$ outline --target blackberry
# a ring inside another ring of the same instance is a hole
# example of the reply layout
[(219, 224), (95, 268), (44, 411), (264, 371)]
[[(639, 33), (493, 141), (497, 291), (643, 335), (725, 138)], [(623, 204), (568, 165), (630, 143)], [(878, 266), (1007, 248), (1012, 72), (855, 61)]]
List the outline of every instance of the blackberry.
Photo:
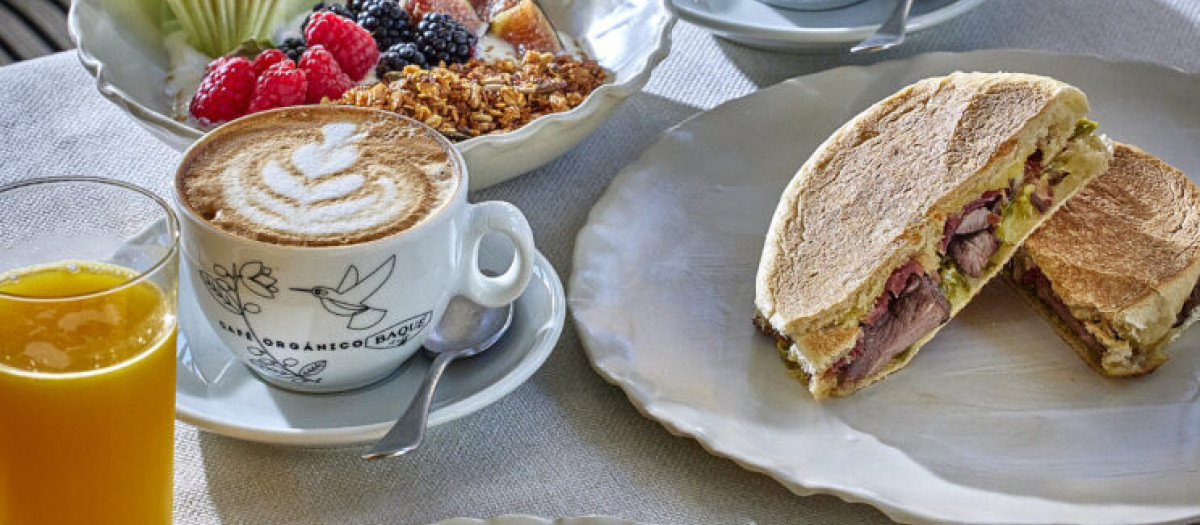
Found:
[(306, 44), (302, 38), (293, 38), (295, 37), (284, 40), (281, 44), (277, 46), (279, 50), (283, 52), (292, 60), (298, 63), (302, 54), (306, 49)]
[(357, 9), (357, 23), (372, 34), (380, 51), (384, 51), (399, 43), (410, 42), (414, 39), (413, 29), (410, 23), (409, 14), (394, 0), (353, 0), (351, 4), (353, 8)]
[(387, 73), (393, 71), (401, 71), (406, 65), (416, 65), (424, 69), (428, 68), (425, 55), (418, 50), (416, 44), (408, 42), (393, 45), (388, 50), (381, 54), (376, 70), (377, 76), (380, 80), (384, 80)]
[(430, 65), (460, 63), (469, 61), (478, 38), (446, 13), (426, 13), (416, 27), (414, 43)]
[[(343, 5), (334, 3), (329, 3), (321, 2), (313, 6), (312, 13), (324, 11), (329, 11), (350, 20), (355, 20), (355, 15), (350, 9)], [(311, 12), (310, 15), (305, 17), (300, 27), (300, 32), (303, 34), (311, 16)]]

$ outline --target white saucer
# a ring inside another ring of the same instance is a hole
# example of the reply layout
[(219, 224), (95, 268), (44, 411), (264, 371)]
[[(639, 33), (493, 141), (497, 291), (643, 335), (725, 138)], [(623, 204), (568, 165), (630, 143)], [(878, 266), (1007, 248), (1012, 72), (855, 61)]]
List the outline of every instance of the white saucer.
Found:
[[(229, 353), (203, 318), (185, 275), (181, 279), (176, 411), (178, 419), (208, 431), (245, 440), (297, 446), (334, 446), (366, 443), (380, 439), (412, 398), (431, 361), (420, 353), (389, 378), (366, 388), (335, 394), (301, 394), (265, 385)], [(548, 357), (560, 335), (565, 317), (565, 301), (561, 281), (548, 261), (539, 252), (530, 285), (516, 303), (512, 327), (496, 347), (476, 357), (451, 364), (437, 389), (428, 425), (432, 427), (472, 413), (500, 399), (528, 379)], [(490, 259), (486, 244), (480, 263), (485, 267), (505, 267)]]
[[(719, 36), (748, 46), (781, 51), (830, 51), (847, 49), (873, 32), (892, 10), (895, 0), (866, 0), (843, 8), (820, 11), (790, 10), (771, 6), (755, 0), (671, 0), (681, 18), (713, 30)], [(938, 25), (964, 13), (980, 4), (985, 0), (915, 0), (907, 28), (910, 34)]]

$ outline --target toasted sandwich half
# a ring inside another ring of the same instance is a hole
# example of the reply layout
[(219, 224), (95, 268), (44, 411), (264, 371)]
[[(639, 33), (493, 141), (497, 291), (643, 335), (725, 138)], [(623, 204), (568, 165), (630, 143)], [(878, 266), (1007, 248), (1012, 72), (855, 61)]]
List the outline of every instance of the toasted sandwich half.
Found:
[(1007, 275), (1030, 305), (1042, 315), (1085, 362), (1101, 374), (1112, 377), (1144, 375), (1151, 372), (1168, 359), (1167, 346), (1200, 316), (1200, 190), (1185, 174), (1138, 148), (1117, 144), (1110, 169), (1080, 191), (1026, 241), (1009, 266)]
[(1096, 125), (1084, 118), (1090, 107), (1082, 91), (1051, 78), (1022, 74), (957, 73), (923, 80), (872, 106), (841, 127), (814, 152), (784, 190), (767, 234), (756, 279), (756, 326), (774, 337), (790, 372), (817, 398), (848, 395), (904, 367), (924, 344), (1002, 267), (1029, 233), (1086, 182), (1105, 170), (1111, 157), (1111, 145), (1093, 133)]

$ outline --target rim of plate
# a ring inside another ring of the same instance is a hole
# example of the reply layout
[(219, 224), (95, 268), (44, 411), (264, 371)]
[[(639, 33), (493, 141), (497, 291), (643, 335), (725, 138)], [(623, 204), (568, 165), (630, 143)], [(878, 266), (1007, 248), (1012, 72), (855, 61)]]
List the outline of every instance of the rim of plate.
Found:
[[(659, 5), (660, 15), (653, 21), (656, 45), (640, 57), (630, 69), (636, 72), (623, 82), (604, 84), (597, 88), (578, 106), (568, 111), (542, 116), (514, 131), (471, 138), (454, 145), (464, 154), (478, 148), (505, 148), (534, 134), (539, 130), (548, 126), (557, 127), (568, 126), (584, 117), (594, 114), (608, 106), (601, 99), (621, 100), (639, 91), (648, 82), (651, 73), (668, 54), (671, 40), (671, 30), (677, 19), (669, 0), (650, 0)], [(71, 0), (67, 18), (69, 35), (75, 44), (77, 57), (86, 70), (94, 77), (97, 89), (107, 99), (133, 115), (175, 135), (186, 137), (192, 141), (198, 140), (204, 132), (147, 107), (107, 80), (103, 62), (87, 52), (89, 46), (80, 28), (79, 4), (93, 0)]]
[[(766, 475), (797, 495), (804, 496), (823, 494), (832, 495), (846, 502), (866, 504), (878, 510), (894, 521), (905, 523), (936, 524), (962, 524), (931, 514), (926, 510), (901, 507), (873, 492), (827, 479), (817, 479), (803, 472), (795, 479), (790, 479), (786, 472), (767, 464), (740, 456), (725, 447), (699, 426), (688, 426), (674, 420), (652, 393), (629, 382), (615, 373), (598, 365), (594, 348), (608, 346), (575, 316), (571, 317), (591, 366), (605, 381), (621, 389), (631, 404), (641, 415), (659, 423), (672, 435), (693, 439), (709, 454), (730, 460), (746, 470)], [(964, 57), (998, 55), (1030, 55), (1048, 58), (1090, 58), (1113, 65), (1160, 68), (1187, 77), (1200, 84), (1200, 72), (1188, 72), (1179, 67), (1143, 61), (1105, 57), (1092, 54), (1057, 53), (1048, 51), (1003, 48), (961, 52), (928, 52), (901, 59), (883, 61), (867, 65), (845, 65), (791, 78), (770, 86), (724, 102), (708, 110), (697, 113), (666, 130), (632, 162), (621, 170), (594, 205), (580, 234), (589, 229), (596, 211), (617, 197), (614, 188), (619, 188), (624, 179), (630, 178), (652, 166), (649, 159), (657, 147), (698, 119), (763, 92), (779, 89), (784, 85), (813, 77), (885, 67), (891, 64), (952, 57)], [(577, 288), (578, 269), (586, 266), (581, 259), (581, 245), (577, 237), (568, 286), (571, 291)], [(1184, 524), (1194, 522), (1197, 514), (1143, 523), (1150, 524)]]
[[(768, 40), (797, 42), (837, 43), (860, 40), (873, 32), (879, 24), (873, 24), (836, 28), (813, 28), (797, 27), (790, 29), (776, 29), (741, 21), (718, 17), (706, 9), (695, 8), (703, 3), (695, 0), (671, 0), (681, 18), (707, 27), (716, 31)], [(940, 24), (965, 13), (987, 0), (957, 0), (941, 8), (912, 18), (907, 25), (907, 32), (917, 32)]]
[[(549, 302), (551, 331), (541, 337), (536, 337), (517, 366), (499, 380), (460, 400), (445, 406), (431, 410), (427, 427), (432, 427), (447, 423), (473, 413), (499, 400), (527, 381), (546, 361), (556, 345), (565, 323), (566, 311), (564, 287), (557, 273), (545, 257), (538, 250), (535, 265), (537, 271), (544, 272), (545, 277), (541, 280), (549, 289)], [(177, 419), (207, 431), (226, 436), (256, 442), (300, 446), (343, 446), (364, 444), (381, 438), (395, 422), (390, 420), (372, 424), (334, 428), (306, 429), (255, 426), (223, 418), (213, 417), (180, 404), (178, 391), (176, 397)]]

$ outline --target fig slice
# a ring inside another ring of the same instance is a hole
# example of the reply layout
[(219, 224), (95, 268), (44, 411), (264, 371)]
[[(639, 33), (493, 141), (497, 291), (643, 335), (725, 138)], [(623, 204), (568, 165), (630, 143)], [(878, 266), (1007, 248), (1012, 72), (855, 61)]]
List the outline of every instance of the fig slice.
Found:
[(480, 18), (485, 22), (491, 21), (488, 15), (491, 4), (496, 3), (496, 0), (470, 0), (472, 7), (478, 16)]
[(518, 55), (522, 56), (528, 51), (536, 51), (557, 54), (563, 52), (563, 47), (554, 28), (539, 6), (532, 0), (519, 0), (511, 7), (495, 14), (491, 19), (491, 33), (514, 46)]
[(486, 22), (491, 22), (497, 14), (515, 7), (521, 0), (471, 0), (476, 9), (476, 11), (480, 18)]

